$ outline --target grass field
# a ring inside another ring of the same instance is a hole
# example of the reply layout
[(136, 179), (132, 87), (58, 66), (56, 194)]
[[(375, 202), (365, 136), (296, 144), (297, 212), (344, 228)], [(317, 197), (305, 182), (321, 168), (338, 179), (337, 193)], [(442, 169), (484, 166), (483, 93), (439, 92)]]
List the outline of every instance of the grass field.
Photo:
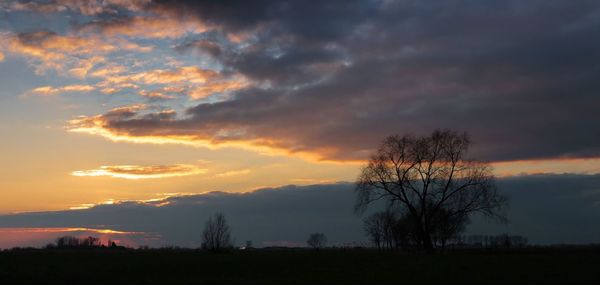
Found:
[(0, 284), (392, 284), (600, 284), (600, 249), (540, 249), (508, 252), (460, 252), (432, 255), (410, 254), (380, 254), (371, 251), (357, 250), (323, 250), (318, 252), (299, 250), (262, 250), (216, 254), (192, 251), (124, 251), (68, 252), (29, 251), (0, 253)]

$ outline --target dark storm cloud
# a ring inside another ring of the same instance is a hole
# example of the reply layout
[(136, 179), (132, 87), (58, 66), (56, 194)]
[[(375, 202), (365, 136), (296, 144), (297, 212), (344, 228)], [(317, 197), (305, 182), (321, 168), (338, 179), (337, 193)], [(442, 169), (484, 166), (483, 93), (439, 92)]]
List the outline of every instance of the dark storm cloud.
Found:
[[(229, 221), (238, 244), (242, 244), (247, 240), (253, 240), (256, 245), (291, 244), (303, 245), (308, 234), (317, 231), (324, 232), (333, 244), (365, 241), (360, 217), (353, 213), (354, 198), (353, 184), (347, 183), (325, 185), (303, 186), (288, 186), (242, 194), (215, 192), (200, 195), (175, 197), (153, 202), (125, 202), (108, 205), (101, 205), (83, 210), (31, 213), (0, 216), (0, 227), (68, 227), (97, 228), (101, 225), (108, 229), (132, 232), (142, 232), (163, 237), (154, 246), (166, 245), (198, 246), (203, 223), (209, 215), (218, 212), (224, 213)], [(469, 233), (486, 234), (506, 233), (526, 235), (533, 243), (600, 243), (600, 175), (537, 175), (499, 179), (498, 185), (501, 192), (508, 196), (510, 203), (508, 213), (509, 223), (505, 225), (475, 218), (468, 228)]]
[(200, 18), (204, 22), (222, 27), (225, 30), (234, 32), (251, 31), (261, 26), (266, 26), (266, 30), (269, 34), (288, 33), (293, 37), (297, 36), (314, 40), (327, 41), (335, 40), (357, 25), (379, 8), (379, 1), (340, 0), (326, 1), (302, 1), (298, 0), (286, 1), (261, 0), (257, 1), (230, 0), (224, 1), (213, 0), (200, 1), (159, 0), (151, 2), (148, 9), (162, 14), (168, 14), (172, 16), (192, 16)]
[(129, 119), (112, 121), (104, 126), (115, 133), (131, 135), (193, 135), (204, 138), (224, 133), (236, 133), (235, 140), (254, 140), (261, 138), (283, 149), (316, 153), (321, 158), (338, 160), (361, 159), (385, 136), (394, 133), (424, 133), (436, 128), (452, 128), (470, 132), (476, 144), (475, 154), (485, 159), (502, 160), (560, 157), (595, 157), (600, 155), (599, 105), (600, 37), (600, 4), (594, 1), (259, 1), (156, 1), (145, 7), (150, 11), (172, 17), (194, 17), (229, 35), (247, 34), (251, 36), (244, 47), (202, 40), (183, 44), (180, 49), (196, 47), (219, 59), (225, 69), (241, 73), (253, 83), (248, 88), (236, 92), (231, 101), (199, 105), (188, 110), (185, 117), (170, 121)]

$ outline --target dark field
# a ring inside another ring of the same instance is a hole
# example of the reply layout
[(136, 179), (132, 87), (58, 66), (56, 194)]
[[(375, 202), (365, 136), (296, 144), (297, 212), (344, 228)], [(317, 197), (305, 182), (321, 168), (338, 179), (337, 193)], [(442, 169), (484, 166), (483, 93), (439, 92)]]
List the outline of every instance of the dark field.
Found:
[(262, 250), (216, 254), (192, 251), (115, 251), (93, 252), (44, 252), (40, 251), (0, 252), (0, 284), (392, 284), (594, 284), (600, 284), (600, 249), (538, 249), (508, 252), (460, 252), (432, 255), (410, 254), (379, 254), (375, 252), (359, 250), (323, 250), (318, 252), (301, 250)]

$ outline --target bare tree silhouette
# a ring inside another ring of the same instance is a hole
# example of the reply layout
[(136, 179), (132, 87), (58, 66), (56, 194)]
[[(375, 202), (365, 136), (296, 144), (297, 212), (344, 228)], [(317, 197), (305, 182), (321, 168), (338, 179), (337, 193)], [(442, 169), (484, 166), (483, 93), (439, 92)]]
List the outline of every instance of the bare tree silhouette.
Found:
[(376, 213), (364, 219), (364, 229), (371, 242), (377, 247), (377, 249), (381, 250), (386, 247), (386, 242), (385, 238), (386, 226), (385, 221), (380, 214), (381, 213)]
[(465, 225), (470, 214), (478, 213), (505, 221), (502, 210), (507, 203), (505, 198), (497, 192), (491, 168), (487, 163), (467, 158), (467, 152), (471, 143), (467, 135), (446, 130), (433, 132), (430, 136), (417, 137), (410, 135), (388, 137), (373, 155), (359, 176), (356, 187), (357, 199), (355, 210), (361, 214), (373, 201), (386, 200), (389, 208), (397, 210), (410, 219), (419, 247), (427, 251), (432, 251), (438, 242), (445, 241), (448, 235), (453, 235)]
[(327, 242), (327, 238), (325, 234), (323, 233), (312, 233), (309, 237), (307, 241), (307, 243), (311, 248), (316, 249), (324, 248)]
[(393, 250), (401, 248), (409, 248), (414, 247), (415, 243), (414, 226), (411, 219), (405, 214), (400, 214), (396, 211), (389, 209), (375, 213), (364, 219), (364, 229), (371, 242), (380, 250), (388, 249)]
[(366, 218), (364, 221), (365, 232), (369, 237), (371, 241), (377, 248), (381, 250), (386, 248), (390, 249), (396, 247), (394, 234), (395, 226), (398, 222), (395, 212), (388, 210), (376, 213)]
[(207, 250), (214, 251), (221, 251), (232, 247), (231, 235), (230, 230), (224, 215), (222, 213), (218, 213), (208, 219), (205, 225), (202, 235), (202, 248)]
[(90, 236), (81, 240), (81, 245), (85, 247), (101, 247), (102, 245), (100, 238)]

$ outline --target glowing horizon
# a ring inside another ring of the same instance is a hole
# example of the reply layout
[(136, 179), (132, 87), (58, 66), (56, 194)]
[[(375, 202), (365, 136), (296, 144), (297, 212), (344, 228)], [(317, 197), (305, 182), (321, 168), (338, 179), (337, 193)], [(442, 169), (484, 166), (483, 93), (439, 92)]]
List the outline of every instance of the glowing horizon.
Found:
[(25, 247), (35, 246), (40, 247), (54, 242), (57, 238), (65, 236), (72, 236), (80, 238), (85, 238), (92, 236), (99, 238), (102, 244), (107, 245), (108, 240), (113, 241), (119, 245), (133, 247), (138, 246), (140, 242), (148, 241), (155, 238), (154, 234), (139, 232), (131, 232), (106, 229), (82, 228), (56, 227), (40, 227), (36, 228), (26, 227), (21, 228), (17, 227), (10, 228), (0, 228), (0, 233), (2, 237), (0, 240), (0, 248)]

